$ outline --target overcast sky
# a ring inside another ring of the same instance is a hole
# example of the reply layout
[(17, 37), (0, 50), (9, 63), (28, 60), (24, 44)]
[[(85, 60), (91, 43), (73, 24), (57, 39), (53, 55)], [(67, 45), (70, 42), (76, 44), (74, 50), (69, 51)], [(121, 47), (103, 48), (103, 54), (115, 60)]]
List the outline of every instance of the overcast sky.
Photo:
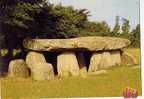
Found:
[(52, 3), (57, 4), (61, 3), (62, 5), (67, 6), (71, 5), (75, 7), (73, 8), (85, 8), (89, 10), (87, 11), (90, 11), (91, 16), (89, 18), (90, 20), (95, 21), (100, 21), (104, 20), (111, 26), (113, 26), (115, 22), (115, 16), (117, 16), (117, 15), (121, 17), (122, 20), (123, 17), (129, 19), (130, 21), (130, 25), (133, 27), (139, 23), (139, 0), (48, 0)]

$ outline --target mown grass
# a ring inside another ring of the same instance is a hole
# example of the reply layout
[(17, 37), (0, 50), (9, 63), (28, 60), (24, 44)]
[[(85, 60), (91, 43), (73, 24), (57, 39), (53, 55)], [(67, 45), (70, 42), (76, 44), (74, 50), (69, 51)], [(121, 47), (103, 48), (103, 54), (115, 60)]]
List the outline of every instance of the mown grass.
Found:
[[(104, 97), (111, 96), (122, 96), (123, 89), (128, 86), (138, 89), (138, 92), (140, 96), (141, 94), (141, 83), (140, 68), (137, 68), (135, 69), (130, 66), (116, 66), (109, 69), (108, 69), (106, 74), (95, 75), (91, 76), (90, 75), (86, 78), (77, 77), (73, 77), (61, 79), (55, 78), (54, 80), (48, 81), (34, 81), (30, 78), (26, 79), (20, 79), (4, 78), (1, 79), (2, 87), (2, 99), (37, 99), (47, 97), (47, 98), (58, 97), (99, 97), (106, 96)], [(125, 49), (130, 52), (132, 50), (130, 49)], [(131, 52), (136, 54), (137, 53), (133, 50), (135, 52)]]

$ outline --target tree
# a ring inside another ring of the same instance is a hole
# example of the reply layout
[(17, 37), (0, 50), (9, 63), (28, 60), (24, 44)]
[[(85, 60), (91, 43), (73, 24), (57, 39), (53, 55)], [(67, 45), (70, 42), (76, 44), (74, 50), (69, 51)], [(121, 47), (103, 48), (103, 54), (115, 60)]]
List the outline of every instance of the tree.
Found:
[(140, 47), (140, 24), (138, 24), (135, 29), (132, 30), (131, 35), (131, 46), (134, 47)]
[(4, 47), (8, 49), (8, 54), (0, 59), (4, 62), (1, 63), (4, 63), (2, 67), (3, 70), (7, 71), (7, 67), (10, 60), (13, 59), (13, 49), (17, 47), (22, 47), (22, 42), (25, 37), (31, 33), (29, 30), (32, 28), (29, 28), (31, 22), (34, 22), (32, 14), (29, 13), (38, 13), (40, 7), (41, 7), (39, 2), (42, 0), (1, 0), (0, 3), (0, 12), (1, 10), (0, 17), (0, 32), (2, 35), (4, 39)]
[(39, 10), (40, 12), (40, 6), (38, 2), (42, 0), (29, 0), (31, 1), (25, 0), (12, 0), (14, 2), (11, 2), (11, 0), (5, 0), (7, 1), (3, 0), (0, 3), (2, 5), (1, 10), (3, 10), (3, 14), (2, 12), (0, 19), (2, 20), (1, 23), (1, 31), (4, 36), (5, 36), (6, 46), (7, 47), (9, 48), (18, 47), (16, 46), (22, 43), (22, 39), (26, 37), (24, 36), (29, 36), (33, 33), (31, 31), (32, 27), (35, 27), (34, 23), (33, 14), (38, 13)]
[(99, 32), (103, 34), (100, 36), (109, 36), (110, 32), (110, 28), (108, 24), (104, 21), (103, 22), (102, 20), (101, 25), (99, 25), (100, 27), (98, 28), (102, 31)]
[(124, 18), (123, 20), (122, 29), (121, 27), (122, 31), (121, 36), (122, 37), (129, 39), (130, 39), (130, 29), (129, 20), (128, 20)]
[[(48, 21), (45, 21), (46, 23), (45, 27), (46, 31), (45, 35), (46, 34), (52, 33), (50, 35), (54, 34), (53, 35), (52, 39), (53, 38), (68, 38), (75, 37), (79, 36), (79, 30), (82, 28), (84, 28), (85, 23), (87, 20), (88, 12), (84, 9), (78, 10), (73, 8), (72, 6), (64, 7), (60, 4), (59, 5), (53, 6), (52, 5), (52, 10), (50, 11), (49, 16), (46, 17), (46, 20)], [(48, 19), (50, 20), (47, 20)]]
[(86, 36), (90, 36), (88, 35), (93, 36), (109, 36), (110, 34), (110, 28), (108, 24), (104, 21), (100, 21), (102, 22), (87, 22), (87, 23), (86, 27), (82, 30), (81, 29), (81, 33), (82, 31), (81, 36), (85, 35)]
[(119, 16), (116, 16), (116, 22), (111, 34), (111, 36), (119, 36), (120, 34), (120, 27), (119, 20)]
[(0, 32), (0, 48), (1, 50), (4, 42), (4, 37)]

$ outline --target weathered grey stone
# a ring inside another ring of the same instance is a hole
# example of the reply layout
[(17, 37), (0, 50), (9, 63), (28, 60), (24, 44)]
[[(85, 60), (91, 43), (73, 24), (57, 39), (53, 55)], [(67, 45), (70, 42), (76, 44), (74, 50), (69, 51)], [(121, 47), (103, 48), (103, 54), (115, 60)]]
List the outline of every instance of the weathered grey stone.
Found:
[(35, 68), (33, 67), (39, 63), (46, 63), (46, 61), (44, 55), (38, 52), (31, 51), (31, 53), (30, 51), (26, 57), (26, 63), (30, 69)]
[(132, 65), (136, 65), (138, 63), (135, 57), (130, 54), (131, 53), (123, 52), (121, 57), (122, 63), (123, 64)]
[(29, 71), (27, 66), (25, 62), (23, 62), (25, 61), (21, 59), (18, 59), (10, 61), (9, 66), (9, 71), (8, 69), (9, 73), (9, 76), (12, 77), (16, 77), (25, 78), (29, 76)]
[[(89, 72), (95, 72), (100, 69), (106, 69), (110, 67), (115, 65), (119, 65), (121, 63), (121, 55), (120, 50), (123, 48), (127, 47), (130, 43), (130, 41), (126, 39), (113, 37), (78, 37), (80, 38), (64, 39), (38, 39), (24, 40), (23, 44), (25, 48), (32, 49), (30, 50), (37, 51), (45, 51), (56, 52), (61, 53), (61, 54), (57, 56), (57, 67), (58, 75), (61, 77), (67, 77), (71, 75), (74, 76), (78, 76), (80, 72), (78, 70), (86, 66), (88, 63), (83, 52), (94, 52), (90, 60), (90, 65), (88, 71)], [(26, 62), (31, 70), (37, 66), (37, 64), (47, 63), (44, 57), (41, 53), (35, 52), (29, 52), (26, 58)], [(130, 61), (133, 59), (128, 59), (126, 60)], [(39, 68), (42, 67), (42, 68), (44, 67), (40, 65)], [(133, 62), (128, 62), (129, 64)], [(126, 57), (125, 55), (122, 57)], [(75, 54), (76, 51), (76, 55)]]
[(121, 58), (120, 51), (111, 51), (111, 56), (113, 63), (113, 65), (120, 65), (121, 63)]
[(48, 63), (37, 63), (36, 65), (35, 63), (35, 68), (34, 68), (31, 70), (32, 74), (32, 78), (35, 80), (49, 80), (54, 79), (54, 73), (52, 65)]
[(76, 56), (74, 52), (63, 52), (65, 53), (61, 53), (59, 56), (58, 54), (57, 61), (58, 75), (61, 77), (66, 77), (71, 75), (74, 76), (78, 76), (79, 74), (79, 68)]
[(25, 48), (26, 48), (38, 51), (62, 51), (70, 49), (72, 50), (73, 49), (79, 48), (86, 49), (90, 51), (94, 51), (107, 50), (111, 50), (120, 49), (125, 47), (129, 45), (130, 43), (130, 41), (126, 39), (113, 37), (96, 37), (92, 36), (94, 37), (83, 37), (68, 39), (38, 39), (24, 40), (23, 44)]
[(99, 69), (106, 69), (114, 65), (114, 63), (111, 57), (111, 56), (110, 52), (103, 52), (102, 55), (100, 63)]
[(91, 55), (90, 63), (89, 67), (88, 72), (93, 72), (97, 71), (101, 63), (102, 59), (102, 53), (96, 52), (94, 53), (93, 53), (92, 57)]

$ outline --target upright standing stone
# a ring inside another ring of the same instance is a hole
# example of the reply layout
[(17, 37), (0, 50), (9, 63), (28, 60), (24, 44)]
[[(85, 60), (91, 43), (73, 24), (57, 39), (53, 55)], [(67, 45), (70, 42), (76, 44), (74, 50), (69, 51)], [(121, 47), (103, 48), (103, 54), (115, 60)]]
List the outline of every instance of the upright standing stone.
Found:
[(32, 69), (32, 78), (35, 80), (49, 80), (54, 79), (54, 73), (52, 65), (48, 63), (39, 63), (34, 66), (36, 67)]
[(121, 57), (122, 61), (122, 64), (133, 65), (137, 64), (137, 61), (135, 57), (130, 54), (126, 52), (123, 52)]
[(79, 75), (79, 67), (76, 56), (74, 52), (65, 52), (61, 53), (59, 56), (58, 54), (57, 61), (58, 75), (61, 77), (70, 76), (68, 75), (77, 76)]
[(102, 53), (94, 52), (90, 60), (90, 64), (89, 67), (88, 72), (93, 72), (97, 71), (99, 66), (101, 62), (102, 57)]
[(110, 52), (103, 52), (102, 55), (102, 57), (99, 68), (102, 69), (106, 69), (114, 65), (114, 63), (111, 57), (111, 56)]
[(31, 69), (35, 67), (35, 65), (37, 65), (39, 63), (46, 63), (46, 61), (44, 55), (38, 52), (31, 51), (31, 53), (30, 51), (26, 57), (26, 62), (29, 68)]
[(121, 63), (121, 58), (120, 51), (111, 51), (111, 57), (113, 61), (113, 65), (120, 65)]
[(25, 62), (23, 61), (25, 60), (19, 59), (15, 60), (12, 60), (9, 64), (9, 76), (12, 77), (16, 77), (25, 78), (29, 76), (29, 71), (27, 66)]

